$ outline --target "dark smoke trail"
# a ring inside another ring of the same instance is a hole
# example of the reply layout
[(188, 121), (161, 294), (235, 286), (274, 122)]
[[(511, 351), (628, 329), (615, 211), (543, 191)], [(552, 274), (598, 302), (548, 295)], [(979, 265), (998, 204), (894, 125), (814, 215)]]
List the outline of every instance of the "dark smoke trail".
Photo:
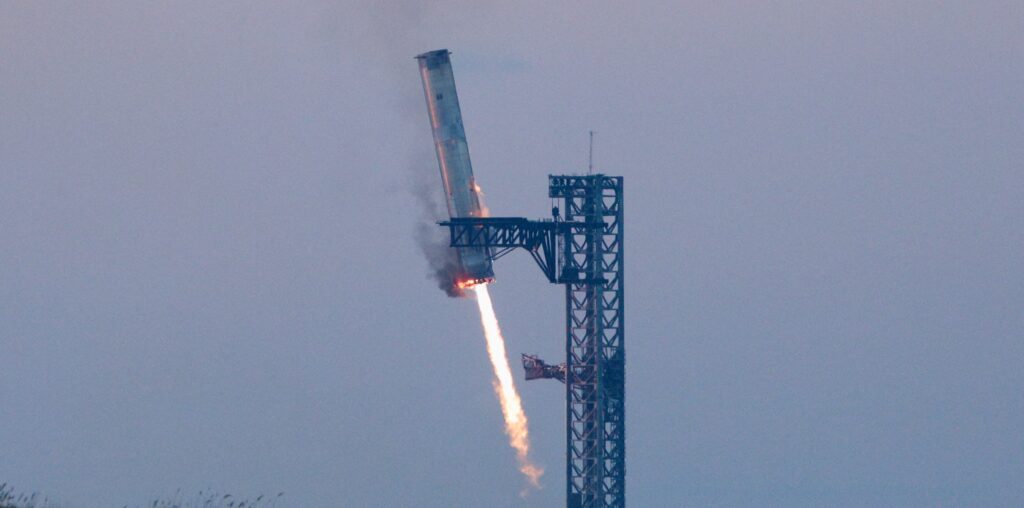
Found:
[[(385, 7), (371, 10), (365, 34), (374, 48), (361, 62), (381, 76), (391, 99), (396, 127), (403, 130), (395, 138), (417, 140), (402, 148), (407, 150), (409, 162), (405, 165), (411, 172), (408, 189), (416, 203), (417, 213), (414, 226), (414, 239), (428, 262), (429, 273), (427, 277), (435, 280), (438, 287), (451, 297), (468, 297), (456, 284), (461, 268), (456, 251), (448, 246), (448, 233), (435, 222), (449, 217), (444, 203), (436, 156), (432, 147), (430, 123), (414, 56), (424, 50), (420, 43), (422, 31), (430, 27), (423, 22), (429, 18), (428, 12), (440, 9), (427, 2), (400, 0), (396, 2), (384, 2)], [(339, 20), (350, 14), (340, 6), (333, 15)]]
[(465, 292), (456, 285), (460, 265), (456, 250), (448, 246), (448, 232), (435, 223), (448, 215), (442, 204), (439, 185), (424, 175), (433, 175), (434, 171), (416, 171), (414, 182), (410, 190), (418, 205), (420, 214), (415, 225), (415, 241), (427, 259), (430, 272), (427, 278), (433, 278), (439, 287), (450, 297), (466, 297)]

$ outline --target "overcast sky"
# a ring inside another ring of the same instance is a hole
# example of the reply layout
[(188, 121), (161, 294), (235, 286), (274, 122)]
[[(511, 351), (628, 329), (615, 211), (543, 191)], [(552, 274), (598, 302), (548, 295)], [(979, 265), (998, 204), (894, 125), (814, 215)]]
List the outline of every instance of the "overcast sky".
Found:
[[(545, 488), (526, 499), (502, 425), (474, 302), (446, 298), (432, 282), (412, 234), (422, 215), (409, 190), (425, 184), (441, 192), (414, 54), (450, 48), (477, 178), (494, 215), (547, 216), (546, 175), (586, 171), (587, 130), (596, 130), (595, 167), (625, 177), (627, 317), (627, 490), (630, 506), (1023, 506), (1024, 488), (1024, 5), (1020, 2), (554, 2), (460, 3), (125, 1), (0, 1), (0, 481), (84, 508), (141, 505), (159, 496), (210, 488), (243, 496), (286, 491), (283, 506), (564, 506), (564, 388), (555, 382), (520, 383)], [(531, 352), (556, 363), (564, 353), (564, 291), (546, 281), (527, 255), (519, 252), (498, 261), (492, 296), (512, 354)]]

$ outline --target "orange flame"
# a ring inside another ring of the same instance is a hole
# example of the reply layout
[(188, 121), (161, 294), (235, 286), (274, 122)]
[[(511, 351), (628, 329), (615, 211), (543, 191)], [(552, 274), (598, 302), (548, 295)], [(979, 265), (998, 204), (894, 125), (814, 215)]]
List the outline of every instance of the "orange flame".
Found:
[(489, 217), (490, 213), (488, 207), (484, 203), (484, 194), (482, 188), (473, 180), (471, 184), (471, 188), (477, 197), (478, 205), (477, 217)]
[(528, 421), (522, 407), (520, 398), (517, 392), (511, 372), (503, 339), (488, 291), (486, 282), (472, 286), (476, 294), (487, 344), (488, 354), (494, 370), (495, 379), (493, 385), (500, 402), (505, 422), (505, 432), (509, 436), (510, 446), (515, 449), (520, 471), (525, 475), (530, 485), (535, 488), (540, 488), (540, 478), (545, 470), (529, 461), (529, 442)]

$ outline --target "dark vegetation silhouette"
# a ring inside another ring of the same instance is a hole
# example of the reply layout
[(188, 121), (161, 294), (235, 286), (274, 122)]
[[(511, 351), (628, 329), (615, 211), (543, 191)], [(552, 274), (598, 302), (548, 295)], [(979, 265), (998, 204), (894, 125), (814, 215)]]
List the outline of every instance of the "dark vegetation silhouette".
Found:
[[(146, 505), (124, 506), (124, 508), (274, 508), (285, 493), (281, 492), (273, 496), (260, 495), (253, 499), (247, 499), (237, 498), (230, 494), (222, 494), (214, 492), (200, 491), (191, 496), (182, 496), (179, 489), (171, 499), (157, 499)], [(6, 483), (0, 483), (0, 508), (74, 508), (74, 506), (55, 502), (37, 492), (29, 494), (16, 494), (12, 488)]]

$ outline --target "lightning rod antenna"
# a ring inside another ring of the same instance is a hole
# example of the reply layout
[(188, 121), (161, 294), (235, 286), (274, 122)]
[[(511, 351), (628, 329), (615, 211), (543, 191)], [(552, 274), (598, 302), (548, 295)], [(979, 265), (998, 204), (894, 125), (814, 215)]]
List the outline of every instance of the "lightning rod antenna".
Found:
[(593, 151), (594, 131), (590, 130), (589, 133), (589, 144), (588, 167), (588, 175), (593, 174)]

